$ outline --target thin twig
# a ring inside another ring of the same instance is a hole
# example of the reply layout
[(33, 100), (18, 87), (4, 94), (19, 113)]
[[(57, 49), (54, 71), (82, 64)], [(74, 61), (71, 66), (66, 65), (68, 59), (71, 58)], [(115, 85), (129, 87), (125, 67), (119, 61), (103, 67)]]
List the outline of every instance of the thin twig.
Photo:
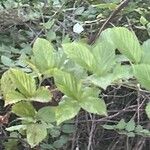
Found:
[(116, 14), (117, 14), (125, 7), (126, 7), (130, 0), (123, 0), (118, 6), (110, 15), (108, 18), (101, 27), (95, 37), (93, 41), (92, 40), (92, 44), (94, 44), (96, 40), (99, 36), (103, 30), (107, 25), (113, 18)]
[(89, 134), (89, 138), (87, 150), (91, 150), (92, 148), (91, 149), (92, 143), (93, 134), (95, 127), (95, 120), (94, 122), (95, 116), (93, 116), (93, 118), (91, 114), (91, 119), (94, 120), (92, 122), (91, 129)]

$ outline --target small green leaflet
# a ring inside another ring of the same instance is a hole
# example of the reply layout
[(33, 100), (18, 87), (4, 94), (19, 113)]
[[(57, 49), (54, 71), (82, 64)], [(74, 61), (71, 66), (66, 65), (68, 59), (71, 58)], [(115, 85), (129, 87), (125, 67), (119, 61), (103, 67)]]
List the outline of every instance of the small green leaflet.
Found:
[(126, 123), (124, 119), (121, 119), (115, 127), (117, 129), (121, 130), (125, 129), (127, 123)]
[(129, 132), (130, 132), (135, 130), (135, 121), (132, 119), (127, 123), (126, 124), (125, 130)]

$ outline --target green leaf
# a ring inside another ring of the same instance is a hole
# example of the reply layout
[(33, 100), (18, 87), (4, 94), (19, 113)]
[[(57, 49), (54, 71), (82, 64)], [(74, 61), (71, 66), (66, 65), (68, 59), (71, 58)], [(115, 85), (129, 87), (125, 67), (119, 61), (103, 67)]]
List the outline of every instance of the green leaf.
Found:
[(74, 14), (76, 15), (80, 15), (84, 12), (85, 8), (86, 7), (81, 6), (83, 7), (79, 7), (75, 10)]
[(125, 129), (126, 125), (126, 123), (124, 119), (121, 119), (118, 123), (115, 128), (121, 130)]
[(10, 77), (13, 82), (16, 86), (16, 87), (24, 96), (28, 97), (32, 97), (34, 94), (36, 90), (36, 86), (35, 81), (33, 77), (27, 74), (20, 70), (16, 69), (10, 69), (10, 73), (11, 73)]
[(135, 137), (135, 133), (134, 132), (130, 132), (126, 134), (128, 137)]
[(149, 23), (147, 19), (143, 16), (141, 16), (140, 19), (140, 23), (144, 26), (148, 23)]
[(112, 81), (113, 83), (114, 78), (113, 74), (109, 74), (111, 73), (108, 74), (104, 76), (98, 77), (100, 76), (95, 75), (95, 74), (88, 77), (87, 80), (88, 80), (95, 85), (104, 89), (106, 89), (110, 84), (111, 86)]
[(46, 37), (49, 41), (52, 41), (56, 39), (56, 32), (55, 32), (51, 30), (47, 32)]
[(79, 99), (79, 98), (81, 95), (81, 82), (75, 78), (72, 74), (58, 70), (57, 71), (56, 69), (54, 78), (55, 80), (55, 84), (56, 84), (58, 89), (69, 97), (73, 98), (74, 99)]
[(81, 96), (86, 97), (98, 97), (100, 93), (100, 89), (95, 87), (85, 87), (83, 91), (83, 95)]
[(119, 65), (121, 64), (118, 65), (114, 68), (113, 73), (114, 79), (112, 80), (124, 79), (128, 79), (133, 77), (133, 71), (131, 66), (129, 65)]
[(55, 63), (54, 56), (54, 49), (51, 43), (48, 41), (44, 39), (40, 38), (38, 38), (35, 42), (33, 46), (33, 51), (35, 62), (36, 67), (38, 68), (41, 73), (49, 69), (54, 67)]
[(12, 132), (13, 131), (26, 130), (26, 127), (28, 126), (24, 125), (17, 125), (9, 127), (8, 128), (7, 126), (6, 131)]
[(81, 43), (76, 43), (75, 42), (71, 43), (63, 44), (63, 48), (65, 52), (68, 56), (70, 58), (78, 64), (84, 68), (90, 71), (94, 70), (93, 69), (93, 64), (95, 64), (93, 55), (86, 45)]
[(129, 132), (136, 130), (135, 129), (135, 122), (132, 118), (126, 125), (125, 130)]
[(103, 128), (109, 130), (114, 130), (116, 126), (114, 125), (103, 125)]
[(69, 137), (64, 135), (62, 135), (59, 140), (56, 140), (53, 144), (54, 147), (59, 149), (63, 147), (63, 145), (67, 143), (69, 139)]
[(102, 115), (107, 115), (106, 105), (104, 101), (103, 100), (96, 97), (84, 97), (86, 98), (82, 98), (79, 102), (79, 105), (85, 110), (90, 113), (92, 113)]
[(5, 106), (9, 104), (17, 103), (18, 102), (24, 100), (26, 100), (26, 97), (20, 93), (16, 91), (12, 91), (5, 94)]
[(148, 117), (150, 120), (150, 101), (146, 106), (145, 110)]
[(47, 102), (51, 101), (52, 95), (52, 94), (49, 89), (48, 89), (44, 87), (40, 87), (40, 89), (39, 87), (33, 96), (30, 100), (41, 102)]
[(34, 118), (36, 114), (36, 111), (33, 106), (30, 102), (20, 101), (22, 102), (16, 103), (17, 104), (13, 105), (12, 110), (12, 112), (21, 117), (29, 117)]
[(16, 88), (15, 84), (13, 83), (10, 77), (11, 73), (10, 75), (10, 70), (7, 71), (2, 75), (1, 80), (1, 89), (5, 98), (6, 94), (10, 92), (15, 90)]
[(135, 129), (135, 132), (139, 133), (143, 130), (143, 126), (139, 125), (137, 125)]
[(49, 134), (54, 138), (59, 137), (61, 133), (60, 129), (58, 128), (60, 127), (54, 127), (56, 128), (52, 128), (49, 130)]
[(147, 89), (148, 90), (150, 90), (150, 65), (145, 64), (141, 64), (139, 65), (133, 65), (134, 74), (137, 79), (141, 85), (143, 87)]
[(103, 31), (102, 32), (100, 36), (96, 41), (94, 45), (95, 46), (100, 44), (98, 43), (105, 42), (106, 42), (108, 46), (109, 45), (112, 49), (116, 49), (116, 46), (113, 41), (111, 37), (112, 32), (112, 28), (108, 28)]
[(62, 132), (64, 133), (68, 133), (68, 134), (76, 132), (75, 131), (75, 125), (67, 124), (66, 124), (62, 126)]
[(1, 61), (5, 66), (14, 67), (15, 65), (13, 61), (13, 60), (10, 59), (10, 58), (3, 55), (2, 57), (1, 55)]
[(27, 138), (27, 142), (30, 144), (31, 148), (32, 148), (39, 144), (40, 142), (46, 138), (47, 134), (47, 130), (45, 126), (41, 124), (29, 124), (27, 127), (27, 132), (26, 130)]
[(142, 49), (138, 40), (135, 34), (127, 29), (128, 28), (120, 27), (116, 27), (112, 29), (113, 33), (112, 31), (111, 37), (114, 43), (122, 54), (123, 54), (127, 57), (132, 61), (136, 63), (139, 63), (141, 60), (142, 53)]
[(49, 20), (45, 23), (41, 24), (46, 28), (44, 29), (51, 29), (54, 24), (55, 20), (53, 19), (52, 21), (51, 19)]
[(54, 107), (46, 106), (48, 107), (44, 107), (40, 109), (37, 113), (36, 118), (37, 116), (37, 119), (44, 121), (48, 123), (55, 122), (56, 118), (55, 120), (55, 112), (56, 108)]
[(114, 47), (113, 47), (106, 41), (102, 41), (104, 42), (100, 42), (94, 47), (92, 53), (93, 51), (94, 58), (96, 62), (96, 66), (97, 66), (94, 71), (95, 74), (100, 75), (106, 74), (107, 72), (111, 70), (115, 63), (115, 51)]
[(149, 60), (150, 56), (150, 39), (146, 41), (145, 41), (142, 46), (143, 50), (143, 54), (141, 62), (145, 64), (150, 64), (150, 58)]
[(56, 117), (57, 125), (58, 125), (63, 122), (68, 120), (71, 119), (77, 115), (80, 109), (80, 107), (77, 102), (77, 101), (74, 100), (70, 98), (66, 97), (65, 96), (60, 104), (59, 102), (59, 105), (56, 110)]

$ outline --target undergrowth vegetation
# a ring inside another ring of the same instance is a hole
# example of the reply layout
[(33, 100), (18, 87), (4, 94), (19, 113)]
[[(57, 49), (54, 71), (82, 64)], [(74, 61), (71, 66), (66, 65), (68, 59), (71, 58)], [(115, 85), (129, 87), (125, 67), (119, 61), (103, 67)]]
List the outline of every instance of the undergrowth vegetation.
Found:
[(87, 0), (81, 1), (63, 0), (23, 1), (2, 0), (0, 7), (0, 53), (1, 57), (0, 66), (1, 75), (0, 84), (0, 149), (13, 150), (27, 149), (44, 150), (142, 150), (149, 149), (150, 125), (150, 104), (149, 100), (150, 94), (150, 25), (149, 14), (150, 16), (149, 0), (143, 0), (132, 1), (125, 0), (98, 1)]

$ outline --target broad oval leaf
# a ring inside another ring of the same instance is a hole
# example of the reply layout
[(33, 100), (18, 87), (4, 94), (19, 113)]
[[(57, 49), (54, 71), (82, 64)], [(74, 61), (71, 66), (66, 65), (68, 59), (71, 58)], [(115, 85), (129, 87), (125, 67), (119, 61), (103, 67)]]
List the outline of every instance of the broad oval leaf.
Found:
[(33, 51), (35, 63), (36, 67), (38, 68), (41, 73), (42, 73), (47, 70), (53, 68), (55, 66), (54, 53), (54, 49), (51, 43), (48, 41), (44, 39), (40, 38), (38, 38), (35, 42), (33, 46)]
[(30, 144), (31, 148), (35, 147), (37, 145), (43, 140), (46, 138), (47, 134), (47, 130), (45, 126), (41, 124), (31, 124), (27, 125), (27, 132), (26, 130), (27, 138), (27, 142)]
[(106, 41), (101, 42), (97, 43), (95, 47), (94, 46), (92, 53), (93, 51), (94, 58), (96, 62), (96, 66), (97, 66), (94, 71), (95, 74), (99, 75), (103, 75), (107, 73), (107, 72), (111, 70), (115, 63), (115, 51), (114, 47), (113, 47)]
[(55, 73), (55, 77), (54, 75), (55, 82), (59, 90), (65, 94), (69, 97), (73, 98), (74, 99), (79, 99), (79, 98), (81, 95), (81, 81), (78, 81), (77, 78), (76, 78), (71, 74), (60, 70), (56, 70)]
[(20, 92), (26, 97), (32, 97), (34, 94), (36, 90), (36, 86), (34, 78), (28, 74), (23, 72), (24, 71), (22, 71), (18, 69), (10, 69), (10, 77), (13, 82), (16, 86), (16, 87), (19, 91)]
[(120, 52), (130, 59), (132, 62), (139, 63), (141, 61), (142, 53), (142, 49), (138, 40), (135, 34), (127, 29), (128, 28), (120, 27), (114, 27), (116, 28), (112, 28), (113, 33), (112, 31), (111, 37), (114, 43)]
[(7, 71), (2, 75), (1, 80), (1, 89), (5, 98), (6, 94), (10, 92), (15, 90), (16, 88), (15, 84), (13, 83), (10, 77), (11, 73), (10, 75), (10, 70)]
[(141, 64), (137, 65), (133, 65), (134, 75), (137, 79), (141, 85), (143, 87), (148, 90), (150, 90), (150, 65), (146, 64)]
[(86, 45), (82, 43), (78, 43), (75, 42), (71, 43), (63, 44), (63, 48), (65, 52), (68, 56), (70, 58), (78, 64), (84, 68), (90, 71), (94, 70), (93, 69), (93, 65), (95, 64), (94, 56), (93, 55)]
[(21, 117), (29, 117), (34, 118), (36, 114), (36, 111), (33, 106), (30, 102), (20, 101), (22, 102), (16, 103), (17, 104), (13, 105), (12, 110), (12, 112)]
[(40, 120), (44, 121), (48, 123), (55, 122), (56, 120), (55, 113), (56, 107), (52, 107), (48, 106), (46, 107), (44, 107), (40, 109), (37, 113), (36, 118)]
[(57, 125), (61, 124), (61, 123), (70, 119), (71, 119), (77, 115), (80, 109), (80, 105), (79, 107), (78, 102), (70, 98), (66, 97), (65, 96), (60, 104), (59, 102), (59, 105), (56, 110), (56, 115)]
[(96, 97), (84, 97), (86, 98), (82, 98), (79, 102), (79, 105), (85, 110), (90, 113), (92, 113), (100, 115), (107, 115), (107, 111), (105, 102), (103, 102), (105, 101)]

